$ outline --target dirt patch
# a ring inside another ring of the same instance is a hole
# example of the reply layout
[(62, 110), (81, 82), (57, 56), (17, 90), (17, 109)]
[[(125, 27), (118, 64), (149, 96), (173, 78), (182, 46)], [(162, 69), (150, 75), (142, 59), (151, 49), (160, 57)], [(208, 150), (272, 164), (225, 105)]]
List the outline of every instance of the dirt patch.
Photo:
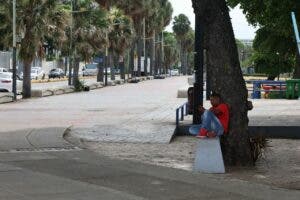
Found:
[[(290, 140), (274, 139), (269, 141), (269, 146), (263, 157), (259, 160), (254, 168), (230, 168), (225, 175), (219, 175), (225, 178), (234, 178), (261, 183), (283, 188), (300, 190), (300, 140)], [(87, 142), (86, 145), (91, 149), (103, 155), (113, 158), (119, 159), (132, 160), (150, 164), (182, 169), (190, 171), (192, 170), (195, 156), (195, 151), (197, 143), (197, 139), (193, 137), (176, 137), (171, 144), (156, 144), (124, 143), (105, 143)]]

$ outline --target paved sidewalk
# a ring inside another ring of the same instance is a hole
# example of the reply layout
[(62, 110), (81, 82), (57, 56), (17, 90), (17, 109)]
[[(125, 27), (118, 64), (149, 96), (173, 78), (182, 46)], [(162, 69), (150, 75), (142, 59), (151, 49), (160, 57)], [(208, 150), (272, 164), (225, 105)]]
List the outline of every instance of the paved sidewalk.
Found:
[[(26, 100), (15, 103), (0, 106), (0, 119), (1, 123), (0, 132), (0, 199), (19, 200), (88, 200), (109, 199), (124, 200), (147, 199), (160, 200), (229, 199), (299, 199), (300, 191), (287, 190), (231, 179), (225, 179), (215, 175), (207, 175), (127, 161), (110, 159), (85, 149), (79, 149), (65, 141), (62, 136), (67, 127), (72, 126), (79, 136), (86, 139), (97, 139), (101, 141), (111, 141), (142, 142), (149, 142), (166, 143), (175, 127), (174, 109), (186, 100), (176, 99), (177, 89), (186, 84), (186, 77), (177, 77), (169, 79), (148, 81), (137, 84), (130, 84), (103, 89), (86, 93), (77, 93), (46, 98)], [(127, 128), (127, 132), (122, 132), (122, 128)], [(89, 134), (81, 132), (89, 129)]]

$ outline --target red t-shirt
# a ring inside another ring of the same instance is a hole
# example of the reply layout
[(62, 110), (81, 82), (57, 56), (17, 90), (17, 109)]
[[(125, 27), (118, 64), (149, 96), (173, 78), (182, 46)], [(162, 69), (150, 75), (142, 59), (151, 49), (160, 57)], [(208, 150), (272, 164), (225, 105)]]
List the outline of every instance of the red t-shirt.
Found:
[(216, 115), (222, 125), (224, 129), (224, 132), (225, 134), (228, 133), (229, 121), (229, 109), (227, 104), (222, 103), (217, 106), (212, 108), (212, 109), (216, 109), (221, 112), (220, 113)]

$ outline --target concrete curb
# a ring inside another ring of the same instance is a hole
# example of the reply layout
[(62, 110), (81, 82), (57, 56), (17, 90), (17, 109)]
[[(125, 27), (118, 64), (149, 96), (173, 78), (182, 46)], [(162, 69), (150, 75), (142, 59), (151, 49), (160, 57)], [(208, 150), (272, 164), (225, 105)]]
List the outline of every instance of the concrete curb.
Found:
[[(275, 139), (300, 139), (300, 126), (249, 126), (249, 132), (251, 136), (265, 136), (266, 138)], [(178, 136), (193, 136), (189, 134), (189, 129), (191, 125), (192, 124), (184, 124), (178, 126), (175, 131), (175, 135)]]
[(84, 144), (83, 140), (77, 137), (73, 137), (71, 133), (72, 126), (70, 127), (68, 127), (64, 132), (62, 136), (64, 140), (71, 144), (72, 145), (81, 149), (87, 149), (87, 148)]
[(8, 103), (13, 102), (13, 93), (0, 93), (0, 104), (4, 103)]
[(48, 89), (44, 90), (32, 90), (31, 92), (31, 96), (34, 97), (45, 97), (54, 95), (54, 90)]
[(116, 85), (115, 81), (108, 81), (107, 84), (107, 86), (116, 86)]
[(123, 79), (119, 79), (121, 80), (115, 80), (115, 83), (119, 85), (121, 85), (125, 84), (125, 80)]

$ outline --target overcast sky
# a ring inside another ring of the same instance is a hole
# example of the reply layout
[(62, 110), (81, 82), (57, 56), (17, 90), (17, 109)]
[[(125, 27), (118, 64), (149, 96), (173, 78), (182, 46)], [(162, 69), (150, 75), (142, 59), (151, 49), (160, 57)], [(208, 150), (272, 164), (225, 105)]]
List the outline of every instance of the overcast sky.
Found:
[[(237, 7), (231, 11), (230, 15), (232, 19), (233, 28), (235, 33), (235, 37), (238, 39), (254, 39), (255, 35), (255, 28), (249, 25), (242, 11), (242, 10)], [(192, 6), (192, 1), (190, 0), (168, 0), (172, 3), (174, 11), (173, 16), (173, 17), (178, 15), (182, 13), (188, 16), (191, 22), (193, 28), (195, 25), (195, 19), (194, 12)], [(172, 31), (172, 22), (167, 28), (166, 30), (168, 31)]]

